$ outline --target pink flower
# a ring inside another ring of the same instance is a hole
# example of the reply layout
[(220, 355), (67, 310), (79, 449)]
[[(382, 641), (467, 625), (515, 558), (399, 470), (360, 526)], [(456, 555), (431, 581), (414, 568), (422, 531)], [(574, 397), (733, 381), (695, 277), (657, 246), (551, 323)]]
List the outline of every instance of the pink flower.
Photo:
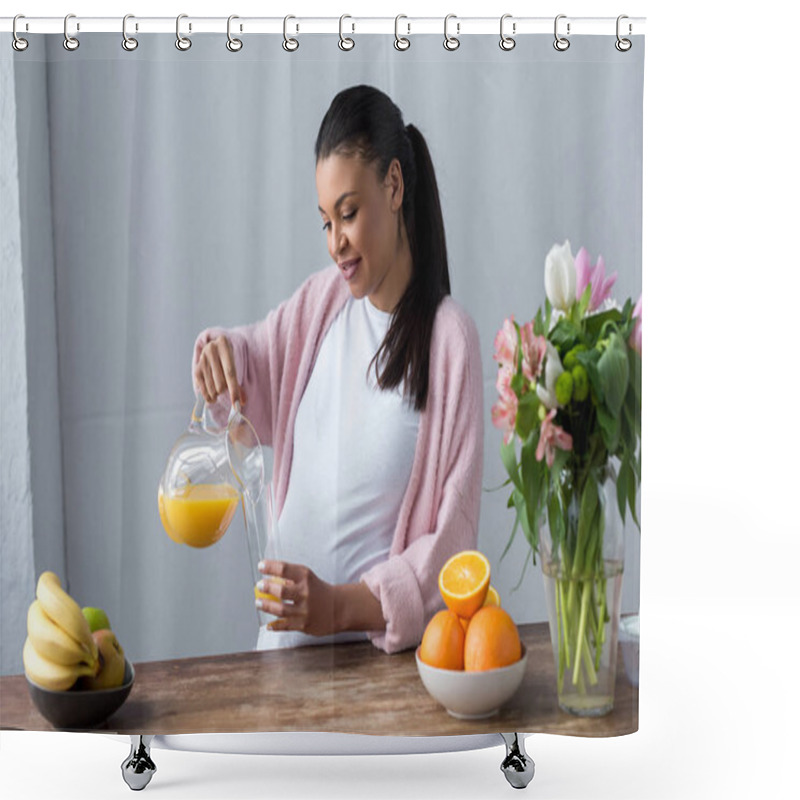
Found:
[(528, 381), (533, 382), (537, 380), (541, 373), (543, 361), (547, 351), (547, 342), (545, 336), (535, 336), (533, 332), (533, 323), (530, 322), (521, 327), (520, 331), (522, 354), (522, 368), (524, 376)]
[(502, 327), (498, 332), (495, 338), (494, 343), (495, 352), (493, 358), (497, 361), (500, 366), (508, 366), (515, 370), (516, 366), (517, 335), (513, 315), (505, 320)]
[(591, 266), (589, 254), (583, 246), (575, 257), (576, 283), (576, 300), (581, 298), (587, 286), (591, 283), (591, 295), (589, 307), (589, 311), (595, 311), (609, 295), (617, 277), (616, 271), (606, 279), (605, 274), (605, 269), (603, 257), (599, 255), (595, 267)]
[(629, 339), (629, 344), (641, 357), (642, 353), (642, 297), (641, 294), (633, 309), (632, 317), (636, 320)]
[(497, 387), (499, 395), (498, 401), (491, 409), (492, 422), (494, 426), (504, 431), (504, 443), (508, 444), (512, 437), (514, 432), (518, 407), (518, 399), (511, 386), (511, 382), (514, 372), (510, 366), (503, 366), (498, 370)]
[(541, 425), (540, 435), (535, 455), (538, 462), (545, 456), (548, 467), (552, 467), (554, 461), (556, 448), (563, 450), (571, 450), (573, 445), (572, 437), (568, 434), (559, 426), (554, 424), (553, 420), (556, 414), (556, 408), (549, 410)]

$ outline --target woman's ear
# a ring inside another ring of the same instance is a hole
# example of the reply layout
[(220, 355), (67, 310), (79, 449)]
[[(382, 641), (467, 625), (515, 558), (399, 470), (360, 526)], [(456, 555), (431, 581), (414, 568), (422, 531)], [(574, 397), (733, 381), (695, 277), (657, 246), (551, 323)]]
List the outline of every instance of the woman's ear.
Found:
[(385, 185), (390, 192), (390, 205), (392, 212), (396, 212), (401, 209), (404, 195), (404, 184), (402, 170), (399, 160), (395, 158), (390, 164), (386, 176)]

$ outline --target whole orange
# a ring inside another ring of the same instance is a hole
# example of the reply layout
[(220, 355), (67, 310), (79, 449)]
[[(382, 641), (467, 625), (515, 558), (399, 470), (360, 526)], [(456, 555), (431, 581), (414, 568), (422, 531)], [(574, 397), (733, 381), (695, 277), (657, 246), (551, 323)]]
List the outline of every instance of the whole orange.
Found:
[(443, 669), (458, 670), (464, 670), (464, 654), (465, 634), (457, 615), (448, 609), (438, 612), (427, 625), (421, 642), (419, 657), (427, 665)]
[(478, 610), (471, 619), (465, 636), (464, 655), (464, 667), (466, 671), (482, 671), (507, 666), (521, 659), (521, 644), (517, 628), (509, 614), (498, 606), (487, 606)]

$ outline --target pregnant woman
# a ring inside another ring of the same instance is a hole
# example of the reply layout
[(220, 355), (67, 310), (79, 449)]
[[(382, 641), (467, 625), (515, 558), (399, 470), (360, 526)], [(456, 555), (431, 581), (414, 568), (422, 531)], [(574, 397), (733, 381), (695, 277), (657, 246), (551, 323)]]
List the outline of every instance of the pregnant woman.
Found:
[(273, 484), (283, 560), (261, 562), (263, 590), (277, 599), (256, 601), (278, 619), (259, 631), (258, 649), (369, 637), (377, 647), (392, 653), (419, 644), (426, 622), (440, 606), (437, 576), (446, 559), (457, 551), (476, 547), (482, 473), (483, 425), (480, 347), (475, 323), (451, 297), (444, 229), (435, 174), (427, 144), (418, 129), (404, 123), (400, 109), (382, 91), (359, 85), (338, 93), (322, 121), (315, 146), (317, 202), (333, 265), (310, 276), (291, 297), (258, 322), (230, 329), (211, 328), (197, 336), (193, 362), (194, 383), (208, 403), (241, 402), (261, 441), (274, 449)]

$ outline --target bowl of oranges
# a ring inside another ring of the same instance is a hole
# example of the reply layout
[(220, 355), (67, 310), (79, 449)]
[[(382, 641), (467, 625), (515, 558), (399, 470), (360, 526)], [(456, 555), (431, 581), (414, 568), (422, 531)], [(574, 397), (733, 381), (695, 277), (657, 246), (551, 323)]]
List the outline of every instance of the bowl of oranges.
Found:
[(514, 695), (524, 677), (528, 655), (519, 637), (517, 627), (507, 612), (501, 608), (499, 595), (490, 583), (491, 571), (488, 559), (479, 551), (464, 551), (453, 556), (446, 562), (439, 575), (439, 589), (447, 608), (435, 614), (426, 627), (421, 643), (416, 652), (416, 661), (421, 680), (427, 691), (453, 716), (460, 719), (479, 719), (491, 716)]

